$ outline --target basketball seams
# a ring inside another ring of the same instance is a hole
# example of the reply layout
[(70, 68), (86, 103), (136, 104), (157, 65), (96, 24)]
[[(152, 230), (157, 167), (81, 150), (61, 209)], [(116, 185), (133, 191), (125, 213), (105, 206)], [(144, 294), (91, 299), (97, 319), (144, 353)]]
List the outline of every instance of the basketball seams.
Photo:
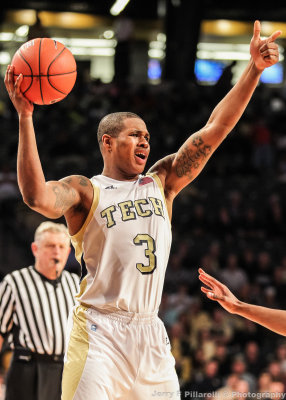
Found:
[[(28, 66), (31, 72), (31, 75), (28, 77), (31, 77), (31, 82), (27, 89), (25, 90), (24, 94), (30, 89), (33, 83), (33, 73), (32, 69), (30, 65), (23, 55), (19, 49), (18, 53), (23, 60)], [(27, 75), (23, 75), (24, 78), (24, 76), (26, 77)], [(14, 75), (16, 75), (15, 73)]]
[(66, 95), (69, 93), (66, 93), (60, 90), (52, 84), (49, 78), (50, 76), (65, 75), (68, 73), (62, 74), (49, 74), (49, 71), (52, 65), (61, 55), (67, 48), (64, 46), (60, 52), (60, 53), (56, 55), (49, 65), (47, 71), (47, 79), (50, 85), (57, 91), (62, 94)]
[[(43, 40), (41, 37), (39, 45), (39, 75), (41, 71), (41, 48), (42, 40)], [(38, 76), (40, 76), (39, 83), (40, 94), (42, 99), (42, 103), (45, 104), (44, 101), (43, 97), (42, 86), (41, 75)]]
[[(74, 70), (69, 72), (64, 72), (52, 74), (44, 75), (45, 74), (38, 75), (30, 74), (32, 75), (22, 74), (24, 78), (25, 77), (48, 77), (48, 76), (52, 77), (56, 76), (60, 76), (76, 73), (77, 71), (78, 70)], [(15, 76), (19, 76), (19, 74), (14, 74)]]
[[(25, 83), (23, 92), (31, 102), (44, 105), (53, 103), (61, 100), (69, 94), (76, 80), (77, 72), (76, 63), (71, 52), (61, 43), (53, 40), (55, 47), (51, 43), (51, 39), (47, 38), (38, 38), (30, 41), (23, 45), (23, 50), (19, 49), (12, 60), (18, 70), (14, 72), (14, 82), (21, 73)], [(36, 69), (37, 74), (34, 73)]]
[(58, 53), (50, 63), (47, 69), (47, 76), (49, 76), (49, 70), (51, 66), (55, 61), (66, 49), (65, 45), (62, 50), (61, 49), (60, 53)]
[[(69, 93), (66, 93), (60, 90), (51, 83), (49, 79), (50, 76), (58, 76), (56, 75), (47, 75), (47, 78), (50, 85), (57, 91), (62, 94), (66, 95)], [(61, 76), (65, 74), (57, 74)], [(72, 72), (74, 73), (77, 71)]]

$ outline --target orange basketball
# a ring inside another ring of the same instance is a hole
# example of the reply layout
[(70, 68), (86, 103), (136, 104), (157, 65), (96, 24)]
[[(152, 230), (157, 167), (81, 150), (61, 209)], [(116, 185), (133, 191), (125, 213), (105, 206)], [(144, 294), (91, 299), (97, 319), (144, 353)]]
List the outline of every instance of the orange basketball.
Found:
[(75, 60), (73, 54), (61, 43), (55, 40), (48, 38), (36, 38), (25, 43), (18, 49), (13, 58), (11, 63), (14, 67), (14, 82), (20, 74), (23, 73), (23, 80), (21, 86), (22, 93), (32, 102), (39, 105), (48, 105), (62, 100), (69, 94), (75, 84), (77, 73)]

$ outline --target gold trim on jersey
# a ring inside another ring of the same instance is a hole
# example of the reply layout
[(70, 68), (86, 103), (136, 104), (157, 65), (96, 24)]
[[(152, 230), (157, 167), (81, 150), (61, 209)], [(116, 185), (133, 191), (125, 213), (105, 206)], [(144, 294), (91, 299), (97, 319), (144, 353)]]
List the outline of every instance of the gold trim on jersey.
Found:
[(79, 291), (76, 295), (75, 297), (76, 299), (80, 299), (84, 292), (85, 292), (87, 285), (87, 276), (85, 276), (81, 281), (79, 287)]
[(159, 177), (156, 173), (154, 173), (150, 172), (145, 175), (153, 177), (158, 186), (160, 190), (164, 201), (168, 216), (168, 218), (170, 225), (170, 230), (171, 228), (171, 221), (170, 216), (168, 210), (167, 203), (165, 195), (163, 186), (161, 181)]
[(73, 325), (69, 339), (67, 354), (67, 358), (64, 366), (62, 382), (62, 400), (69, 400), (73, 399), (79, 384), (85, 365), (89, 348), (87, 325), (86, 310), (82, 305), (75, 308), (73, 318)]
[(71, 241), (73, 246), (75, 250), (75, 257), (80, 264), (81, 266), (81, 262), (83, 251), (82, 247), (83, 243), (83, 237), (87, 226), (91, 220), (99, 202), (100, 193), (100, 189), (92, 183), (93, 188), (94, 192), (93, 197), (93, 201), (90, 210), (86, 219), (82, 227), (81, 228), (75, 235), (71, 236)]

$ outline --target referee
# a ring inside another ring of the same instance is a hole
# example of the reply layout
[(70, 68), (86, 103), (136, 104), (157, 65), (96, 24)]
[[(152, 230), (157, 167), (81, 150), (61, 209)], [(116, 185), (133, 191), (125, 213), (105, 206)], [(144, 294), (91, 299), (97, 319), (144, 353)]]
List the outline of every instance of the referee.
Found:
[(61, 400), (61, 383), (66, 327), (69, 311), (75, 304), (74, 297), (79, 287), (79, 277), (75, 274), (63, 270), (70, 252), (70, 240), (68, 231), (65, 225), (48, 221), (40, 224), (35, 233), (34, 241), (31, 246), (35, 261), (34, 265), (14, 271), (4, 277), (0, 285), (0, 350), (2, 347), (4, 338), (8, 336), (8, 341), (12, 340), (13, 357), (7, 374), (6, 385), (6, 400)]

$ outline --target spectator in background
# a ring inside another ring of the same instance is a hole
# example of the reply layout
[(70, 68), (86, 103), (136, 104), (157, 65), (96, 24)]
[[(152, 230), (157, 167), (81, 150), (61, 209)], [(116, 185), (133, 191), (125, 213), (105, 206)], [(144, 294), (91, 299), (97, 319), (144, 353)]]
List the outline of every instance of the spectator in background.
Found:
[(241, 398), (248, 400), (252, 398), (248, 396), (249, 393), (253, 393), (251, 390), (249, 383), (246, 379), (239, 379), (235, 387), (234, 398), (234, 400), (241, 400)]
[(229, 242), (233, 241), (234, 235), (235, 235), (233, 222), (232, 218), (228, 209), (226, 206), (221, 206), (218, 211), (218, 213), (215, 219), (215, 225), (218, 237), (223, 241)]
[(256, 254), (252, 247), (250, 247), (248, 243), (242, 250), (240, 258), (240, 263), (241, 267), (247, 274), (251, 281), (253, 281), (255, 274), (256, 269), (257, 267)]
[(273, 192), (268, 198), (268, 203), (266, 207), (265, 218), (265, 226), (267, 230), (268, 237), (274, 238), (278, 238), (285, 235), (286, 231), (285, 210), (279, 194)]
[(280, 363), (277, 359), (272, 359), (267, 365), (266, 370), (270, 375), (272, 379), (272, 381), (281, 381), (283, 380), (283, 376), (282, 369)]
[(286, 376), (286, 344), (283, 340), (283, 342), (279, 343), (276, 349), (276, 355), (277, 359), (280, 363), (283, 375), (283, 381), (285, 380)]
[(241, 191), (237, 188), (232, 190), (229, 193), (229, 200), (228, 209), (231, 219), (233, 228), (237, 230), (239, 230), (243, 224), (243, 202), (242, 195)]
[(175, 247), (173, 252), (170, 256), (168, 267), (166, 271), (165, 284), (165, 291), (175, 293), (182, 283), (183, 285), (187, 282), (189, 290), (191, 290), (191, 286), (195, 285), (195, 281), (196, 275), (194, 270), (187, 267), (189, 264), (189, 258), (190, 250), (189, 241), (181, 237), (179, 241)]
[(190, 225), (191, 233), (192, 237), (197, 237), (199, 238), (207, 234), (207, 233), (209, 229), (207, 215), (205, 206), (201, 203), (198, 203), (193, 206), (193, 213), (192, 217), (190, 221)]
[(256, 341), (248, 341), (250, 342), (246, 343), (245, 350), (245, 359), (248, 367), (248, 371), (254, 376), (256, 377), (260, 374), (263, 367), (263, 364), (260, 352), (260, 349)]
[(224, 385), (217, 390), (215, 398), (219, 400), (233, 400), (235, 396), (235, 391), (236, 393), (239, 381), (239, 378), (237, 374), (234, 373), (229, 375), (226, 379), (225, 385)]
[(273, 284), (276, 290), (276, 298), (278, 302), (280, 307), (285, 308), (286, 308), (286, 301), (285, 297), (286, 289), (286, 264), (285, 266), (286, 257), (283, 257), (281, 263), (274, 268), (273, 277)]
[(177, 290), (174, 294), (170, 294), (169, 299), (169, 307), (175, 311), (177, 315), (179, 315), (187, 311), (188, 311), (194, 300), (193, 299), (189, 294), (189, 290), (188, 283), (186, 282), (181, 282), (178, 286)]
[(220, 271), (220, 267), (222, 262), (222, 257), (221, 246), (222, 248), (220, 241), (216, 240), (213, 240), (210, 244), (208, 249), (209, 261), (209, 265), (211, 269), (214, 273), (218, 273)]
[(262, 394), (266, 396), (266, 393), (270, 393), (271, 388), (272, 378), (269, 372), (265, 371), (264, 372), (260, 372), (262, 373), (258, 376), (257, 383), (257, 393)]
[(218, 361), (219, 365), (219, 372), (220, 376), (224, 378), (229, 374), (231, 361), (230, 356), (229, 346), (225, 344), (218, 342), (215, 349), (214, 358)]
[(16, 212), (16, 206), (21, 196), (17, 182), (17, 177), (16, 173), (12, 170), (9, 161), (2, 161), (2, 164), (0, 168), (0, 217), (2, 222), (6, 237), (8, 228), (11, 228), (11, 217), (14, 221), (16, 218), (15, 214)]
[(169, 306), (169, 297), (167, 293), (166, 292), (162, 294), (162, 298), (158, 314), (165, 324), (167, 329), (173, 325), (178, 319), (178, 315), (176, 310), (170, 307)]
[(252, 138), (253, 146), (253, 159), (254, 165), (258, 173), (267, 172), (271, 172), (273, 168), (274, 163), (274, 159), (272, 139), (272, 135), (270, 130), (267, 125), (265, 117), (260, 114), (256, 115), (255, 122), (253, 126)]
[(215, 307), (212, 314), (212, 321), (210, 330), (212, 337), (216, 344), (216, 346), (219, 344), (226, 344), (230, 342), (233, 336), (233, 327), (228, 315), (220, 308)]
[(242, 268), (239, 267), (238, 262), (238, 258), (237, 254), (233, 253), (229, 253), (226, 258), (225, 264), (226, 262), (225, 268), (221, 271), (220, 276), (219, 274), (221, 280), (228, 286), (230, 287), (230, 289), (236, 293), (246, 284), (248, 283), (248, 278), (245, 272)]
[(258, 211), (255, 206), (251, 205), (248, 205), (245, 210), (244, 215), (243, 213), (242, 225), (240, 230), (241, 232), (241, 236), (248, 241), (253, 241), (258, 239), (259, 238), (264, 238), (265, 235)]
[(203, 372), (203, 376), (198, 376), (191, 386), (192, 390), (201, 394), (202, 393), (210, 393), (214, 392), (219, 388), (222, 386), (222, 378), (219, 374), (219, 365), (218, 361), (214, 359), (209, 359), (211, 360), (206, 361)]
[(6, 201), (12, 203), (10, 202), (14, 200), (20, 198), (20, 193), (17, 182), (17, 178), (16, 173), (12, 170), (9, 162), (7, 160), (6, 162), (2, 160), (2, 163), (0, 171), (0, 204)]
[(271, 399), (276, 400), (282, 400), (284, 397), (285, 399), (285, 386), (283, 382), (279, 381), (272, 381), (270, 384), (270, 391)]
[(172, 326), (169, 331), (170, 332), (169, 336), (173, 354), (175, 358), (176, 362), (176, 369), (179, 379), (180, 385), (184, 386), (188, 382), (190, 381), (191, 377), (192, 368), (191, 357), (191, 351), (187, 333), (184, 328), (184, 325), (180, 321), (176, 321)]
[(261, 289), (265, 289), (267, 287), (272, 286), (273, 282), (273, 263), (270, 254), (270, 252), (264, 249), (258, 252), (257, 257), (257, 268), (255, 272), (255, 282), (259, 285)]
[(201, 329), (210, 329), (211, 325), (211, 318), (209, 313), (203, 309), (202, 304), (202, 302), (198, 299), (195, 300), (191, 306), (189, 310), (189, 324), (191, 328), (190, 333), (190, 344), (192, 349), (194, 350), (198, 347), (202, 348), (201, 347), (201, 343), (198, 340), (200, 333)]
[(236, 354), (233, 358), (231, 365), (231, 373), (232, 373), (236, 374), (239, 378), (239, 379), (247, 382), (248, 383), (249, 391), (253, 393), (256, 389), (256, 381), (255, 376), (251, 373), (249, 372), (247, 363), (244, 355), (240, 354)]
[(210, 328), (206, 327), (202, 327), (198, 332), (198, 336), (197, 341), (199, 345), (203, 351), (204, 356), (204, 360), (207, 361), (211, 360), (214, 356), (215, 352), (216, 344), (215, 340), (212, 335)]
[(279, 305), (276, 299), (276, 288), (273, 286), (269, 286), (265, 288), (263, 292), (264, 296), (264, 298), (263, 303), (265, 307), (275, 308), (279, 308)]

